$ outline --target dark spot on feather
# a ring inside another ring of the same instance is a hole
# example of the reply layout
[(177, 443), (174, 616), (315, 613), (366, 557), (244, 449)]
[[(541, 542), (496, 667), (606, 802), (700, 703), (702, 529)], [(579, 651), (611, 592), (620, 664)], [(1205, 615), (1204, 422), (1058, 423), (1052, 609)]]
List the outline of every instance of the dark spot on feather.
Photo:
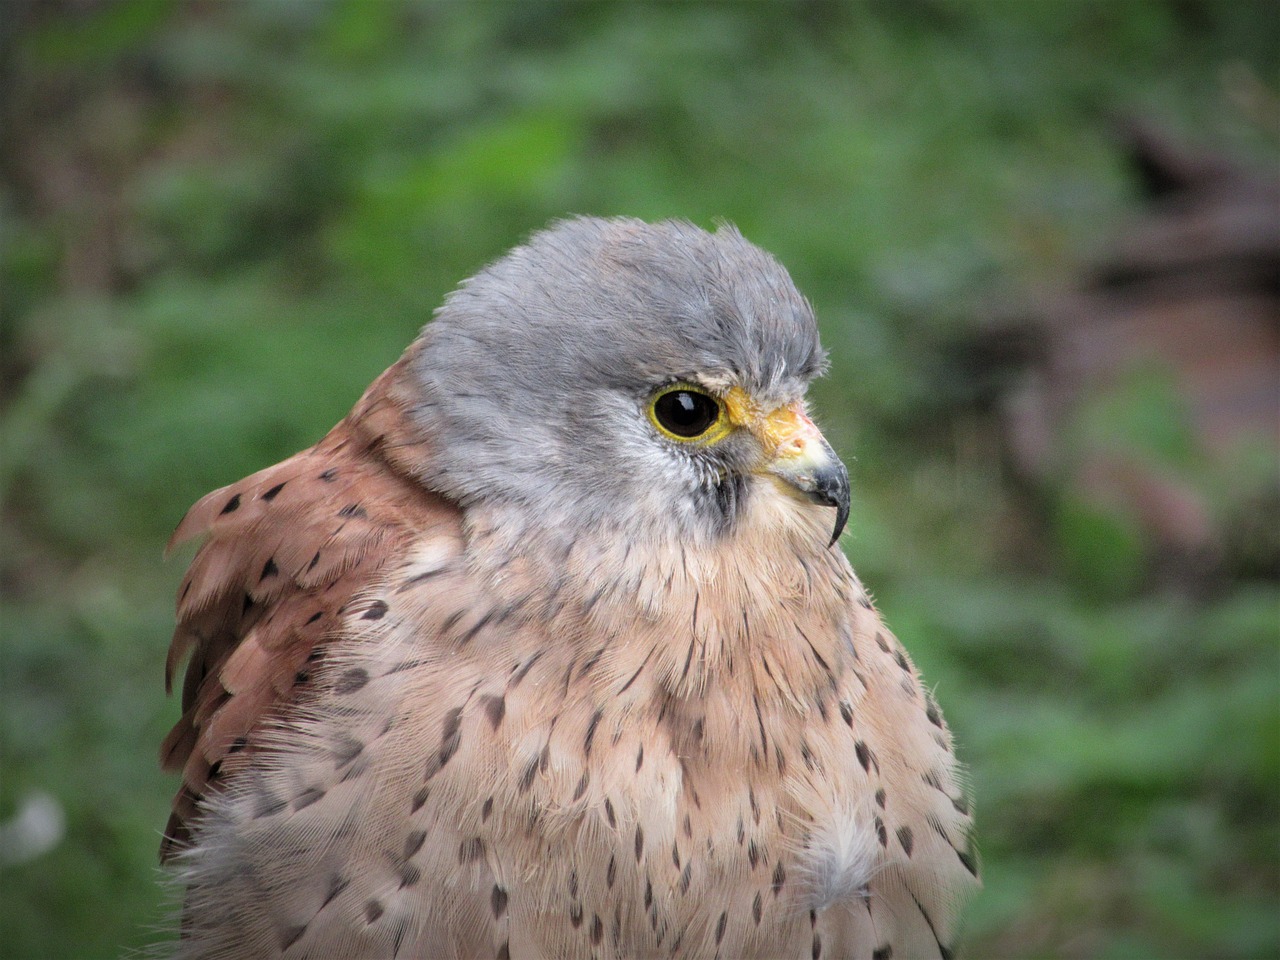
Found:
[(273, 500), (283, 489), (288, 481), (286, 481), (275, 485), (263, 493), (260, 498), (261, 500), (269, 502)]
[(743, 820), (740, 814), (737, 821), (737, 829), (736, 833), (738, 845), (742, 845), (745, 838), (745, 828)]
[(349, 884), (350, 881), (336, 874), (332, 877), (329, 889), (324, 900), (321, 905), (321, 909), (327, 906), (343, 892)]
[(596, 731), (602, 716), (602, 710), (597, 709), (592, 716), (589, 722), (584, 740), (584, 754), (586, 757), (590, 756)]
[(344, 507), (338, 512), (337, 516), (344, 519), (351, 518), (363, 518), (367, 517), (366, 511), (357, 503), (353, 503)]
[[(696, 642), (696, 638), (690, 641), (685, 662), (681, 676), (682, 681), (687, 678), (691, 665), (694, 649)], [(695, 595), (695, 609), (696, 611), (697, 598)]]
[(580, 903), (575, 902), (570, 904), (569, 915), (571, 926), (575, 929), (580, 928), (583, 918), (583, 909)]
[(308, 572), (312, 570), (317, 566), (320, 559), (320, 552), (321, 551), (317, 550), (310, 562), (307, 568)]
[(369, 762), (367, 757), (361, 757), (348, 766), (338, 782), (345, 783), (364, 775), (368, 768)]
[(492, 889), (491, 896), (491, 908), (495, 919), (500, 919), (507, 909), (508, 899), (507, 892), (500, 886), (495, 884)]
[(807, 741), (801, 740), (801, 756), (808, 770), (813, 771), (815, 768), (815, 763), (809, 746)]
[(847, 725), (852, 729), (853, 723), (853, 713), (851, 704), (842, 699), (839, 704), (840, 713)]
[(882, 809), (886, 809), (887, 797), (885, 789), (880, 787), (875, 794), (875, 800), (878, 806)]
[(260, 575), (259, 582), (265, 580), (278, 574), (279, 571), (273, 557), (265, 562)]
[(416, 575), (401, 583), (396, 589), (397, 593), (403, 592), (424, 582), (442, 574), (449, 568), (445, 567), (440, 567)]
[(606, 873), (606, 882), (607, 888), (612, 889), (616, 876), (616, 858), (611, 854)]
[(762, 917), (763, 901), (761, 892), (757, 892), (754, 898), (752, 908), (752, 914), (755, 925), (759, 925)]
[(295, 811), (302, 810), (318, 801), (325, 795), (325, 791), (317, 787), (310, 787), (294, 798), (293, 807)]
[(317, 611), (303, 624), (308, 626), (320, 620), (323, 616), (323, 611)]
[(518, 781), (518, 788), (520, 793), (526, 793), (531, 787), (538, 770), (538, 758), (535, 757), (528, 762)]
[(755, 796), (753, 787), (749, 787), (748, 797), (754, 823), (759, 826), (761, 818), (761, 809)]
[(678, 869), (681, 867), (681, 860), (677, 843), (673, 842), (672, 851), (672, 857), (673, 865)]
[(242, 616), (254, 605), (254, 601), (251, 595), (246, 592), (244, 595), (242, 605)]
[(495, 956), (495, 960), (510, 960), (510, 950), (509, 941), (504, 941), (502, 945), (499, 948)]
[(715, 943), (718, 947), (723, 939), (727, 925), (727, 911), (722, 911), (718, 920), (715, 935)]
[(859, 740), (855, 744), (855, 753), (860, 764), (864, 770), (869, 772), (870, 768), (870, 752), (864, 741)]
[(338, 470), (335, 468), (330, 468), (318, 475), (318, 479), (324, 482), (331, 482), (338, 476)]
[(549, 766), (549, 762), (550, 750), (549, 741), (543, 746), (538, 759), (539, 771), (545, 773)]
[(896, 832), (897, 837), (905, 853), (910, 857), (912, 853), (913, 845), (913, 835), (910, 827), (905, 825), (898, 828)]
[(280, 941), (282, 950), (287, 950), (301, 938), (307, 929), (307, 924), (305, 924), (285, 928), (281, 932)]
[(482, 822), (487, 822), (492, 813), (493, 805), (493, 797), (491, 796), (487, 798), (482, 806)]
[(336, 766), (344, 766), (360, 755), (364, 748), (364, 743), (350, 736), (344, 736), (338, 739), (331, 751)]
[(637, 825), (635, 832), (634, 843), (634, 852), (636, 861), (639, 862), (642, 858), (644, 846), (644, 836), (642, 827)]
[(651, 880), (646, 877), (646, 882), (644, 896), (644, 907), (647, 911), (652, 906), (653, 900), (653, 892)]
[(460, 864), (465, 865), (479, 860), (484, 854), (484, 841), (478, 837), (472, 837), (461, 842), (459, 849), (458, 859)]
[(511, 689), (518, 685), (526, 676), (536, 662), (542, 657), (545, 652), (544, 650), (540, 650), (533, 655), (515, 672), (509, 685)]
[(505, 714), (505, 698), (500, 695), (487, 695), (483, 700), (483, 708), (492, 728), (496, 731), (503, 721)]
[[(606, 649), (604, 646), (595, 650), (581, 668), (579, 674), (580, 678), (585, 677), (598, 663)], [(602, 591), (597, 591), (597, 595)]]
[(690, 815), (686, 813), (683, 820), (683, 830), (687, 838), (692, 838), (693, 834)]
[(603, 937), (603, 924), (600, 918), (597, 914), (593, 914), (593, 918), (590, 933), (590, 938), (593, 945), (599, 945)]
[(874, 825), (881, 847), (887, 847), (887, 831), (883, 820), (877, 815), (874, 819)]
[(335, 693), (341, 695), (351, 694), (360, 690), (369, 682), (369, 674), (364, 668), (354, 667), (345, 671), (339, 678), (334, 687)]
[(429, 797), (430, 793), (430, 786), (423, 786), (417, 792), (413, 798), (411, 804), (411, 813), (416, 813), (425, 803)]
[(811, 954), (812, 960), (819, 960), (822, 952), (822, 943), (820, 934), (815, 933), (813, 937)]
[(607, 821), (611, 828), (616, 828), (616, 819), (614, 807), (610, 799), (607, 796), (604, 801), (604, 809)]
[(384, 908), (382, 904), (375, 900), (371, 900), (366, 903), (364, 914), (367, 923), (371, 924), (378, 920), (384, 913)]
[(216, 780), (221, 774), (221, 762), (220, 760), (213, 763), (208, 770), (207, 776), (209, 780)]
[(460, 722), (462, 707), (455, 707), (446, 714), (442, 723), (442, 743), (436, 759), (435, 769), (430, 772), (429, 777), (447, 764), (456, 752), (460, 744), (461, 735), (460, 730)]
[(576, 787), (572, 797), (572, 801), (577, 801), (584, 795), (589, 783), (589, 772), (584, 771)]
[(442, 622), (440, 633), (447, 633), (457, 624), (464, 614), (465, 611), (460, 609), (454, 612)]
[(872, 960), (892, 960), (893, 954), (893, 948), (891, 944), (886, 944), (872, 951)]
[(775, 897), (779, 895), (786, 878), (786, 872), (781, 860), (776, 865), (772, 878), (771, 886)]
[(496, 610), (490, 610), (476, 621), (458, 640), (459, 646), (465, 646), (473, 640), (485, 626), (489, 624), (496, 614)]
[(638, 774), (642, 766), (644, 758), (644, 748), (642, 743), (638, 750), (636, 759), (635, 770)]
[(928, 719), (932, 724), (941, 729), (943, 726), (942, 718), (937, 704), (931, 695), (926, 698), (926, 715)]
[(422, 879), (422, 873), (420, 868), (412, 864), (404, 864), (401, 868), (399, 873), (400, 879), (399, 887), (402, 889), (410, 888), (416, 885)]
[(228, 514), (235, 511), (240, 506), (241, 500), (241, 495), (238, 492), (229, 499), (220, 512), (220, 515)]
[(967, 800), (962, 794), (961, 796), (951, 797), (950, 799), (954, 809), (962, 815), (967, 816), (971, 813)]
[(416, 855), (424, 845), (426, 837), (426, 830), (416, 830), (410, 832), (406, 837), (403, 849), (402, 860), (407, 861)]
[(902, 650), (900, 649), (895, 649), (894, 654), (895, 661), (903, 671), (910, 672), (910, 666)]
[[(601, 585), (585, 602), (583, 608), (583, 612), (589, 614), (594, 606), (604, 594), (606, 587)], [(582, 671), (584, 675), (590, 667), (588, 666)], [(594, 666), (594, 662), (590, 665)]]
[(257, 795), (253, 817), (256, 819), (271, 816), (285, 809), (287, 805), (285, 800), (264, 791)]
[(975, 877), (978, 877), (978, 867), (976, 858), (971, 851), (957, 851), (957, 855), (963, 865), (969, 873)]
[(387, 613), (389, 608), (387, 602), (381, 599), (373, 601), (360, 619), (373, 621), (380, 620)]
[(244, 749), (247, 744), (247, 739), (244, 737), (238, 737), (233, 740), (228, 748), (228, 754), (237, 753)]

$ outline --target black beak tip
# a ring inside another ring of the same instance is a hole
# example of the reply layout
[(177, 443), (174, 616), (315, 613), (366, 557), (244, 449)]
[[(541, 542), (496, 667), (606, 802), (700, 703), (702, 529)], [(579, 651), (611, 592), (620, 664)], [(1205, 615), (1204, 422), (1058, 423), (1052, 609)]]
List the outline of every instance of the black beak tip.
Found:
[(837, 461), (834, 467), (819, 472), (815, 479), (814, 489), (811, 495), (817, 502), (836, 508), (837, 513), (833, 533), (828, 547), (834, 546), (838, 541), (846, 526), (850, 511), (850, 486), (847, 471), (842, 463)]
[(833, 505), (837, 508), (836, 520), (832, 537), (828, 547), (836, 546), (846, 526), (850, 509), (847, 491), (845, 497)]

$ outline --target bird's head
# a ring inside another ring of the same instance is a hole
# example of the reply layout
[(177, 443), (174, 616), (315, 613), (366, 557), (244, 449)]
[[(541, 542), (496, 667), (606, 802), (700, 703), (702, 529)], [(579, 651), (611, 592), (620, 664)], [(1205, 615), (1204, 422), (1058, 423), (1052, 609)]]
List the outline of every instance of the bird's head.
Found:
[(833, 506), (834, 544), (847, 518), (850, 491), (845, 468), (805, 411), (805, 391), (826, 364), (812, 311), (780, 264), (727, 225), (712, 234), (687, 223), (583, 218), (558, 222), (475, 275), (450, 296), (423, 333), (412, 374), (421, 393), (412, 414), (434, 442), (431, 462), (421, 465), (423, 483), (465, 505), (496, 504), (526, 510), (552, 524), (571, 517), (576, 527), (596, 526), (635, 537), (668, 535), (697, 542), (730, 534), (756, 498), (781, 496), (810, 511)]

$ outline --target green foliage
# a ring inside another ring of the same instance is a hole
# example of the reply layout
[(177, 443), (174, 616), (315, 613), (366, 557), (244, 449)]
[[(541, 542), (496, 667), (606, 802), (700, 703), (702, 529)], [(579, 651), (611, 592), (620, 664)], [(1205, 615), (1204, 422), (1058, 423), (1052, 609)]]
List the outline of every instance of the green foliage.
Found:
[[(0, 937), (6, 957), (105, 957), (148, 943), (165, 913), (153, 858), (173, 781), (155, 771), (154, 750), (177, 709), (160, 694), (161, 665), (181, 563), (159, 560), (167, 533), (197, 496), (313, 443), (395, 357), (454, 283), (549, 219), (576, 212), (731, 221), (781, 258), (816, 305), (834, 368), (815, 393), (819, 416), (855, 474), (857, 504), (846, 549), (947, 709), (975, 788), (987, 887), (970, 914), (971, 957), (1275, 956), (1280, 950), (1280, 591), (1273, 580), (1226, 582), (1196, 601), (1148, 585), (1133, 519), (1053, 492), (1035, 531), (999, 469), (988, 430), (948, 407), (965, 389), (935, 351), (1010, 291), (1060, 282), (1133, 211), (1132, 190), (1109, 132), (1116, 111), (1138, 111), (1274, 164), (1277, 132), (1257, 122), (1221, 78), (1276, 76), (1279, 22), (1266, 4), (973, 2), (702, 4), (251, 2), (191, 5), (130, 1), (36, 5), (12, 43), (0, 200), (0, 687), (0, 822), (37, 791), (55, 796), (67, 814), (67, 837), (43, 858), (0, 866)], [(1078, 438), (1136, 450), (1238, 509), (1275, 474), (1269, 451), (1213, 467), (1194, 447), (1167, 383), (1142, 374), (1082, 414)]]

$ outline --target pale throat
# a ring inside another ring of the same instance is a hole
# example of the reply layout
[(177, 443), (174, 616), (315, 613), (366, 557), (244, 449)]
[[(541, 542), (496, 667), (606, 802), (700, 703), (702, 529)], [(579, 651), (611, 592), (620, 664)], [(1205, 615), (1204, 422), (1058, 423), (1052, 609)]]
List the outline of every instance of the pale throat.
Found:
[[(830, 680), (814, 667), (815, 656), (833, 668), (849, 660), (852, 611), (863, 590), (837, 546), (829, 546), (831, 510), (799, 499), (771, 482), (758, 483), (737, 523), (725, 535), (696, 542), (666, 535), (638, 536), (600, 527), (567, 535), (571, 526), (546, 522), (513, 522), (507, 510), (471, 511), (468, 518), (468, 563), (506, 603), (539, 604), (557, 636), (568, 646), (597, 631), (580, 629), (584, 623), (616, 626), (617, 648), (610, 654), (625, 663), (633, 652), (657, 650), (650, 664), (674, 691), (693, 694), (732, 675), (749, 676), (770, 662), (791, 679), (797, 699)], [(540, 585), (535, 597), (528, 585)]]

